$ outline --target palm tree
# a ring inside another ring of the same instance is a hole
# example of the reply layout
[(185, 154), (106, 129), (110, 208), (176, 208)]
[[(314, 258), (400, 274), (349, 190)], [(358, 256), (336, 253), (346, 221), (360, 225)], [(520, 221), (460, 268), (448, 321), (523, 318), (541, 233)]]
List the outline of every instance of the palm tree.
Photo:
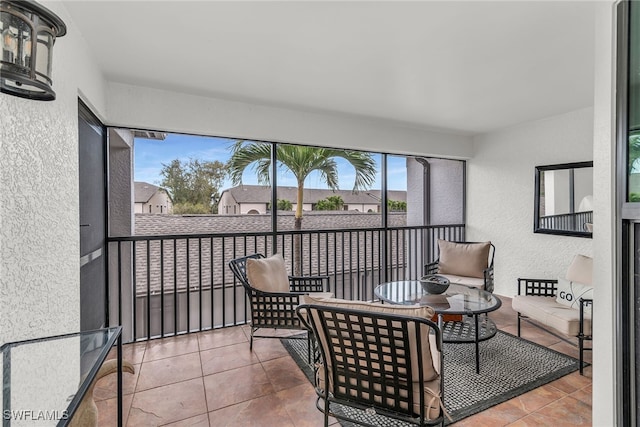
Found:
[[(334, 158), (342, 158), (348, 161), (353, 167), (356, 175), (353, 189), (354, 193), (366, 189), (374, 182), (377, 170), (375, 162), (370, 153), (356, 151), (304, 146), (276, 144), (276, 153), (278, 166), (291, 172), (297, 180), (297, 196), (295, 218), (295, 229), (300, 230), (303, 213), (302, 209), (304, 196), (304, 182), (309, 175), (315, 171), (319, 172), (321, 178), (331, 190), (338, 190), (338, 169)], [(242, 176), (247, 167), (253, 164), (260, 184), (269, 185), (270, 179), (271, 144), (261, 142), (238, 140), (232, 147), (232, 154), (228, 164), (231, 177), (234, 185), (240, 185), (242, 181)]]
[[(356, 151), (294, 145), (275, 144), (278, 167), (290, 171), (297, 180), (297, 196), (294, 229), (299, 231), (302, 227), (304, 195), (304, 183), (307, 177), (314, 171), (319, 172), (321, 178), (331, 190), (338, 190), (338, 170), (335, 158), (343, 158), (353, 166), (355, 173), (354, 192), (367, 189), (374, 182), (377, 171), (375, 161), (370, 153)], [(232, 154), (228, 164), (230, 177), (235, 185), (241, 185), (243, 172), (252, 164), (260, 184), (269, 185), (271, 168), (271, 150), (272, 144), (260, 142), (239, 140), (234, 143), (231, 149)], [(293, 253), (298, 254), (299, 250)]]

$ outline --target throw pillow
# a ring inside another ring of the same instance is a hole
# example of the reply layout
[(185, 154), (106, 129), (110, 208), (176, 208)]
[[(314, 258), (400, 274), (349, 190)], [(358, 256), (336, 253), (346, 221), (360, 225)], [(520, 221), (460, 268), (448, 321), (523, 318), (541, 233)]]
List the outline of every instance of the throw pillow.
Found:
[(577, 282), (573, 282), (564, 278), (558, 278), (557, 292), (556, 297), (556, 302), (565, 306), (575, 309), (580, 309), (580, 298), (589, 299), (593, 299), (593, 287), (588, 285), (582, 284)]
[(488, 260), (491, 242), (473, 243), (459, 243), (442, 240), (438, 240), (439, 252), (439, 262), (438, 273), (447, 274), (469, 277), (484, 278), (484, 270), (488, 268)]
[(584, 255), (576, 255), (568, 269), (566, 274), (566, 278), (571, 281), (585, 284), (589, 285), (593, 285), (592, 278), (593, 266), (593, 262), (592, 258)]
[(266, 292), (290, 292), (290, 286), (285, 264), (284, 260), (281, 254), (275, 254), (269, 258), (255, 259), (251, 258), (247, 259), (246, 270), (248, 282), (256, 289)]

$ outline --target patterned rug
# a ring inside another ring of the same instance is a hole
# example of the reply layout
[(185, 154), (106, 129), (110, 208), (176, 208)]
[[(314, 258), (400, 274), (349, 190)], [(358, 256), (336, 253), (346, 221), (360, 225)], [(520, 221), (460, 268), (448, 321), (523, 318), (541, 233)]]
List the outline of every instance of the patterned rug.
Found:
[[(475, 374), (475, 352), (473, 344), (444, 344), (444, 404), (454, 422), (489, 408), (561, 377), (579, 369), (579, 360), (504, 332), (498, 331), (495, 337), (480, 343), (480, 374)], [(313, 367), (308, 364), (307, 339), (292, 339), (282, 338), (282, 343), (308, 378), (313, 384)], [(361, 411), (345, 407), (335, 408), (358, 416), (375, 425), (386, 426), (404, 426), (408, 424), (382, 417), (370, 416)], [(351, 426), (351, 423), (340, 422), (344, 426)]]

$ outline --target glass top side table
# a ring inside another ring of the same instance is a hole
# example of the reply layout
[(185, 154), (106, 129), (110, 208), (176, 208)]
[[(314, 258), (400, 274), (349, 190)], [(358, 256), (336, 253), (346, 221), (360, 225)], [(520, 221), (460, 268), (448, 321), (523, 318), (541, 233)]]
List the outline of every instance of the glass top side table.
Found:
[(111, 349), (117, 342), (118, 376), (118, 426), (122, 423), (122, 353), (121, 326), (103, 329), (8, 343), (2, 345), (3, 399), (2, 415), (3, 427), (36, 425), (41, 426), (65, 426), (70, 422)]

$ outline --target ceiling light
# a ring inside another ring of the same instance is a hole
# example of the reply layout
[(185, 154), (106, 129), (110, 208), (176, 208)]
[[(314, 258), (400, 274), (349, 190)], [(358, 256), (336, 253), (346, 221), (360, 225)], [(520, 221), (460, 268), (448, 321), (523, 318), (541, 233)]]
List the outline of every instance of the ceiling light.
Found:
[(39, 100), (54, 100), (56, 96), (52, 88), (52, 81), (51, 77), (53, 48), (56, 38), (66, 35), (66, 27), (63, 21), (48, 9), (30, 0), (16, 1), (9, 1), (1, 0), (0, 5), (0, 44), (1, 48), (0, 65), (0, 88), (1, 92), (25, 98)]

